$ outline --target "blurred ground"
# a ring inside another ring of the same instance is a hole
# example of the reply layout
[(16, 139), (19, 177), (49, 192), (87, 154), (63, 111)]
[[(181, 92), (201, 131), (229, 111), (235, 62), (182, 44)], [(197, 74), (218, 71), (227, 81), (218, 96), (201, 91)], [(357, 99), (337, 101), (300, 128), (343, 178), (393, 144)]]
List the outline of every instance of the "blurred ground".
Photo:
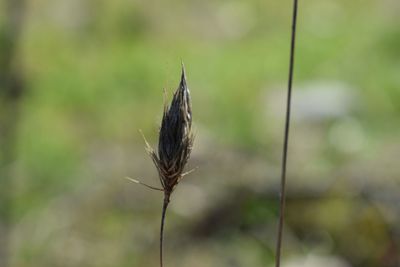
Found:
[[(142, 129), (152, 144), (156, 145), (158, 125), (162, 114), (162, 89), (167, 88), (170, 95), (178, 84), (181, 59), (185, 62), (192, 97), (196, 139), (193, 154), (188, 169), (198, 166), (198, 170), (185, 179), (174, 193), (166, 224), (166, 266), (212, 267), (272, 266), (276, 227), (278, 191), (290, 33), (291, 1), (154, 1), (2, 0), (1, 5), (0, 87), (1, 179), (0, 232), (10, 233), (10, 238), (3, 237), (1, 241), (10, 245), (10, 266), (73, 267), (158, 266), (158, 236), (162, 196), (123, 179), (130, 176), (154, 185), (158, 183), (156, 171), (146, 153), (138, 130)], [(400, 157), (400, 27), (400, 2), (392, 0), (367, 1), (310, 1), (300, 2), (292, 124), (289, 157), (287, 218), (284, 245), (284, 266), (371, 267), (400, 267), (400, 169), (397, 162)]]

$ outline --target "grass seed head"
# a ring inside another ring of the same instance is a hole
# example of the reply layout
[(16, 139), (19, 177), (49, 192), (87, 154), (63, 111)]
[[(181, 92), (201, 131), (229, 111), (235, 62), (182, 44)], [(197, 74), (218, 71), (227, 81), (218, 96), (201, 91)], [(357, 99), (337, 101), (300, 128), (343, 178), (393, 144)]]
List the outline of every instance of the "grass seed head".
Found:
[(180, 84), (173, 96), (170, 106), (165, 105), (159, 135), (158, 151), (156, 152), (150, 148), (148, 150), (158, 171), (161, 183), (165, 193), (169, 197), (175, 187), (184, 176), (184, 168), (190, 156), (193, 143), (193, 134), (191, 129), (192, 119), (192, 115), (190, 93), (186, 81), (186, 76), (183, 64)]

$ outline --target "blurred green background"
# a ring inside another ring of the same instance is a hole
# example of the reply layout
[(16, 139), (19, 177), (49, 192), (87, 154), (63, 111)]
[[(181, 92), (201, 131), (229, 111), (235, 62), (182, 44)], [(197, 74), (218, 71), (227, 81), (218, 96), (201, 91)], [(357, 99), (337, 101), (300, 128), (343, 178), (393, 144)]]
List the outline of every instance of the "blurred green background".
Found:
[[(158, 238), (162, 195), (130, 182), (122, 177), (129, 176), (158, 186), (157, 173), (145, 151), (139, 128), (155, 147), (163, 106), (163, 87), (171, 95), (179, 83), (181, 59), (185, 64), (192, 97), (196, 141), (188, 169), (198, 166), (197, 171), (185, 178), (174, 193), (166, 221), (165, 266), (215, 267), (272, 266), (276, 230), (278, 194), (288, 61), (292, 1), (236, 1), (40, 0), (2, 0), (0, 6), (1, 30), (0, 35), (0, 135), (1, 139), (0, 192), (0, 267), (33, 267), (93, 267), (158, 266)], [(395, 0), (333, 1), (300, 1), (291, 134), (289, 151), (287, 217), (284, 237), (283, 266), (368, 267), (400, 267), (400, 123), (400, 2)]]

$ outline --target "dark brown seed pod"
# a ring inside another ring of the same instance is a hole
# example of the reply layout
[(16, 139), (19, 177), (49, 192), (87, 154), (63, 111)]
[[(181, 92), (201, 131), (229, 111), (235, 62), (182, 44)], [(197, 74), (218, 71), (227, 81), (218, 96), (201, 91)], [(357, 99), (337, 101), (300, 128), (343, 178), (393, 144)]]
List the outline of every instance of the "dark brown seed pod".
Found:
[(169, 197), (172, 192), (181, 179), (185, 176), (184, 168), (190, 156), (194, 139), (191, 127), (192, 121), (192, 115), (190, 93), (187, 85), (184, 67), (182, 66), (181, 80), (179, 86), (174, 94), (170, 106), (165, 105), (159, 135), (158, 152), (154, 151), (148, 144), (147, 149), (158, 171), (161, 184), (164, 190), (165, 194)]
[[(182, 63), (182, 71), (180, 84), (173, 96), (172, 102), (169, 106), (165, 104), (163, 116), (159, 133), (158, 151), (155, 151), (146, 140), (146, 148), (152, 159), (158, 171), (162, 189), (158, 189), (144, 184), (144, 185), (153, 189), (164, 191), (164, 201), (162, 211), (160, 237), (160, 266), (163, 267), (163, 238), (164, 222), (167, 208), (170, 200), (170, 196), (173, 191), (182, 178), (190, 172), (183, 173), (185, 166), (190, 156), (194, 139), (191, 127), (192, 121), (192, 115), (190, 93), (187, 86), (185, 70)], [(141, 182), (131, 179), (133, 182), (141, 183)]]

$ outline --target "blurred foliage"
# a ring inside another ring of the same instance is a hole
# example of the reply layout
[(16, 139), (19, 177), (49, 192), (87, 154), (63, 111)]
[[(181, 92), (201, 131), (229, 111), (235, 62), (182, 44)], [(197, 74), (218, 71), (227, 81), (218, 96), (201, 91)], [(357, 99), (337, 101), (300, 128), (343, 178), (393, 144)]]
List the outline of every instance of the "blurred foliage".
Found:
[[(138, 129), (142, 129), (151, 142), (155, 143), (163, 102), (162, 88), (168, 89), (169, 97), (178, 84), (181, 59), (185, 63), (192, 96), (197, 139), (192, 163), (201, 169), (187, 180), (188, 188), (177, 195), (167, 222), (167, 266), (264, 266), (272, 263), (276, 202), (257, 195), (274, 197), (277, 183), (282, 139), (284, 96), (287, 76), (290, 28), (291, 1), (174, 1), (39, 0), (27, 2), (26, 13), (16, 61), (26, 80), (26, 90), (21, 101), (17, 133), (16, 158), (13, 163), (15, 224), (13, 250), (13, 266), (153, 266), (157, 264), (157, 239), (161, 196), (130, 184), (120, 178), (128, 175), (150, 180), (156, 174), (144, 150)], [(379, 202), (391, 219), (366, 219), (367, 223), (348, 221), (348, 216), (355, 216), (359, 202), (367, 203), (359, 194), (376, 190), (385, 193), (399, 188), (399, 171), (396, 160), (399, 156), (400, 112), (400, 55), (399, 2), (394, 0), (371, 1), (311, 1), (300, 2), (299, 28), (294, 88), (300, 96), (316, 81), (324, 88), (338, 83), (351, 100), (349, 110), (343, 115), (315, 120), (309, 117), (304, 120), (294, 118), (291, 139), (289, 183), (294, 192), (329, 186), (313, 203), (289, 201), (288, 239), (285, 244), (288, 257), (308, 254), (329, 242), (333, 243), (324, 253), (344, 259), (351, 266), (396, 266), (377, 262), (386, 252), (367, 242), (390, 243), (388, 234), (399, 219), (399, 208), (386, 208), (386, 202)], [(203, 241), (180, 236), (200, 222), (214, 208), (225, 202), (232, 203), (232, 211), (239, 222), (226, 236), (206, 234)], [(240, 208), (236, 207), (237, 199), (226, 191), (254, 190)], [(308, 243), (305, 231), (315, 229), (323, 231), (324, 241)], [(320, 201), (331, 194), (354, 195), (356, 200)], [(309, 99), (305, 106), (329, 106), (323, 99)], [(360, 229), (359, 240), (345, 239), (353, 229)], [(191, 200), (179, 205), (179, 199), (187, 196)], [(242, 227), (255, 231), (256, 240)], [(3, 2), (0, 6), (1, 16), (6, 16)], [(189, 217), (188, 209), (197, 210)]]

